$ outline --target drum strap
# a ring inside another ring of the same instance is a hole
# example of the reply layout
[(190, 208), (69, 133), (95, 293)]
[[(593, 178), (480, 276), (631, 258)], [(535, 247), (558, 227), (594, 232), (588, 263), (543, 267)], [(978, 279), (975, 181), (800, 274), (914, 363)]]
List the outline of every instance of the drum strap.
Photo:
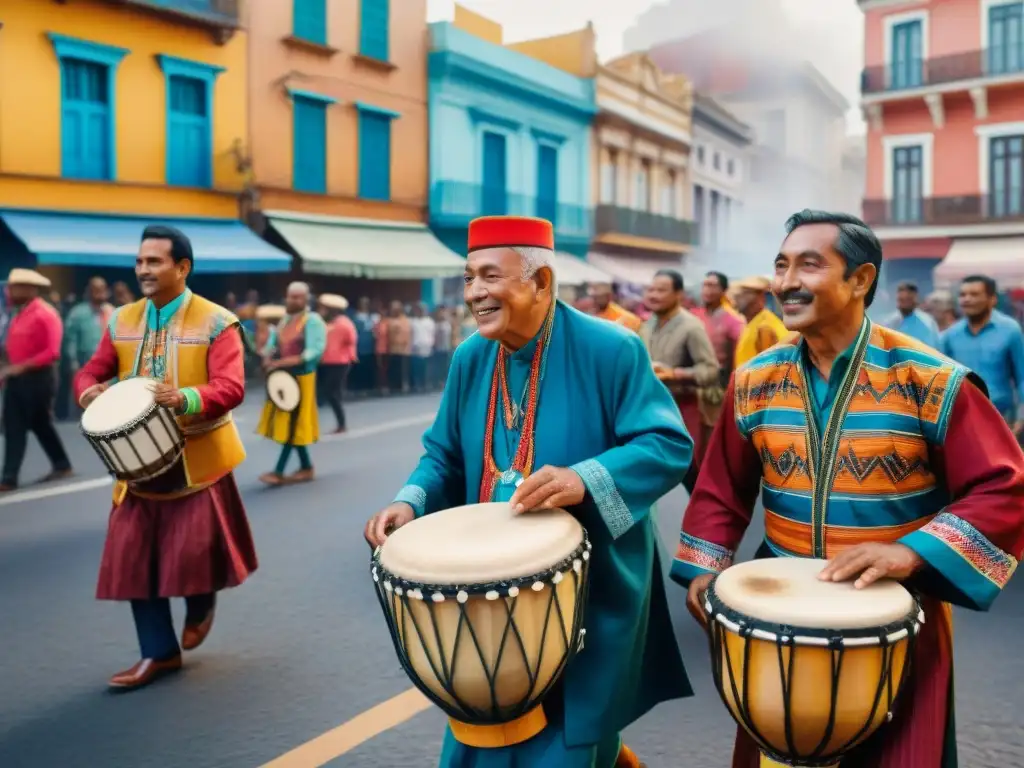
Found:
[(185, 437), (195, 437), (207, 434), (231, 422), (233, 417), (230, 411), (216, 419), (212, 420), (197, 422), (187, 425), (178, 425), (182, 433)]
[(487, 749), (492, 749), (516, 745), (532, 738), (542, 731), (549, 724), (542, 705), (538, 705), (524, 715), (508, 723), (493, 725), (472, 725), (449, 718), (449, 724), (455, 739), (466, 746)]

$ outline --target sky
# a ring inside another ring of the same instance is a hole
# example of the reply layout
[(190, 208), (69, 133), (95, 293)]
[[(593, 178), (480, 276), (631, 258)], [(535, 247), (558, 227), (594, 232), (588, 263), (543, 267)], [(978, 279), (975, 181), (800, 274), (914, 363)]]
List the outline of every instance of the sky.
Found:
[[(599, 58), (604, 61), (623, 53), (623, 34), (638, 15), (660, 0), (463, 0), (462, 5), (504, 25), (506, 43), (548, 36), (583, 28), (591, 20), (596, 30)], [(855, 0), (779, 0), (796, 32), (796, 43), (804, 54), (846, 97), (853, 106), (859, 102), (859, 80), (863, 57), (863, 15)], [(453, 0), (428, 0), (428, 21), (449, 20), (452, 15)], [(851, 131), (863, 132), (859, 109), (852, 107), (848, 122)], [(742, 0), (689, 0), (690, 3), (711, 2), (718, 4), (735, 2), (739, 4)]]

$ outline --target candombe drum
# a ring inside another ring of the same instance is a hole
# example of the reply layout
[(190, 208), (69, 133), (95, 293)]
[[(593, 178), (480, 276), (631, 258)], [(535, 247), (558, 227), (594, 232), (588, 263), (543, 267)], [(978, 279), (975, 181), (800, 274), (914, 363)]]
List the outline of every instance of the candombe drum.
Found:
[(110, 473), (120, 480), (135, 483), (151, 480), (172, 468), (184, 451), (184, 438), (171, 410), (156, 403), (153, 388), (156, 380), (144, 377), (133, 377), (115, 383), (93, 400), (83, 414), (80, 425), (81, 431), (97, 453)]
[(276, 369), (267, 376), (266, 385), (267, 397), (276, 409), (285, 413), (292, 413), (297, 410), (301, 402), (301, 388), (297, 378), (291, 373), (283, 369)]
[(567, 512), (557, 509), (515, 515), (508, 503), (488, 503), (463, 506), (421, 517), (394, 531), (372, 557), (372, 577), (400, 662), (415, 685), (448, 715), (455, 739), (474, 747), (498, 747), (524, 742), (537, 734), (548, 724), (541, 703), (581, 645), (591, 546), (583, 526)]
[(774, 558), (741, 563), (724, 571), (712, 581), (705, 598), (715, 684), (729, 712), (760, 746), (763, 766), (809, 766), (832, 768), (892, 717), (894, 703), (909, 668), (914, 643), (925, 617), (918, 601), (900, 584), (885, 579), (859, 591), (850, 583), (823, 582), (817, 578), (827, 561), (796, 558)]

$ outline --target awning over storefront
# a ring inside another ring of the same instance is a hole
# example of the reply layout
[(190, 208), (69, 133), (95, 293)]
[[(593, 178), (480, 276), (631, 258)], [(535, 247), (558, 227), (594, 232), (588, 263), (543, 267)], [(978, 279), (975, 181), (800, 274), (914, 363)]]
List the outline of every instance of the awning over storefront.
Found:
[(424, 224), (392, 221), (334, 217), (266, 210), (265, 215), (272, 226), (300, 256), (304, 271), (308, 273), (377, 279), (425, 279), (462, 276), (466, 261), (444, 246)]
[(614, 277), (584, 260), (565, 253), (555, 253), (555, 265), (556, 277), (558, 285), (577, 287), (587, 284), (616, 282)]
[(954, 240), (945, 258), (934, 270), (933, 281), (937, 287), (948, 287), (960, 281), (965, 277), (974, 274), (986, 275), (994, 279), (1003, 287), (1015, 286), (1024, 281), (1024, 237), (995, 237), (993, 238), (958, 238)]
[(653, 279), (655, 273), (662, 269), (673, 269), (681, 272), (683, 268), (682, 259), (678, 257), (661, 259), (639, 258), (628, 256), (606, 254), (598, 252), (590, 252), (587, 257), (588, 262), (599, 269), (613, 276), (616, 282), (622, 282), (637, 285), (648, 285)]
[(144, 228), (150, 224), (163, 224), (173, 226), (184, 232), (192, 242), (195, 273), (219, 273), (286, 272), (291, 269), (291, 257), (263, 240), (239, 221), (230, 219), (192, 219), (114, 216), (52, 212), (0, 210), (0, 217), (12, 232), (35, 257), (39, 265), (133, 268)]

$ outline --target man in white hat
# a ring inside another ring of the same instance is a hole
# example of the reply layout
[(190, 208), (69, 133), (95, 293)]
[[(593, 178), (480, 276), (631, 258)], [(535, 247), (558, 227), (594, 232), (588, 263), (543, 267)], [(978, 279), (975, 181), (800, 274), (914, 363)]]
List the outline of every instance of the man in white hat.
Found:
[(336, 418), (336, 434), (345, 432), (347, 427), (343, 402), (351, 366), (358, 362), (357, 351), (357, 330), (354, 323), (345, 313), (349, 305), (348, 301), (341, 295), (324, 293), (320, 295), (318, 301), (319, 312), (326, 325), (327, 332), (325, 348), (317, 372), (318, 404), (328, 403)]
[(40, 297), (41, 290), (51, 288), (50, 280), (36, 271), (20, 268), (11, 269), (7, 283), (8, 296), (14, 313), (6, 333), (5, 350), (8, 364), (0, 370), (0, 379), (3, 383), (3, 417), (5, 440), (4, 462), (0, 484), (0, 493), (16, 489), (27, 445), (28, 432), (34, 432), (52, 465), (52, 470), (42, 481), (59, 479), (71, 475), (72, 469), (68, 457), (53, 423), (52, 412), (56, 390), (56, 365), (60, 358), (63, 329), (62, 321), (57, 311)]

